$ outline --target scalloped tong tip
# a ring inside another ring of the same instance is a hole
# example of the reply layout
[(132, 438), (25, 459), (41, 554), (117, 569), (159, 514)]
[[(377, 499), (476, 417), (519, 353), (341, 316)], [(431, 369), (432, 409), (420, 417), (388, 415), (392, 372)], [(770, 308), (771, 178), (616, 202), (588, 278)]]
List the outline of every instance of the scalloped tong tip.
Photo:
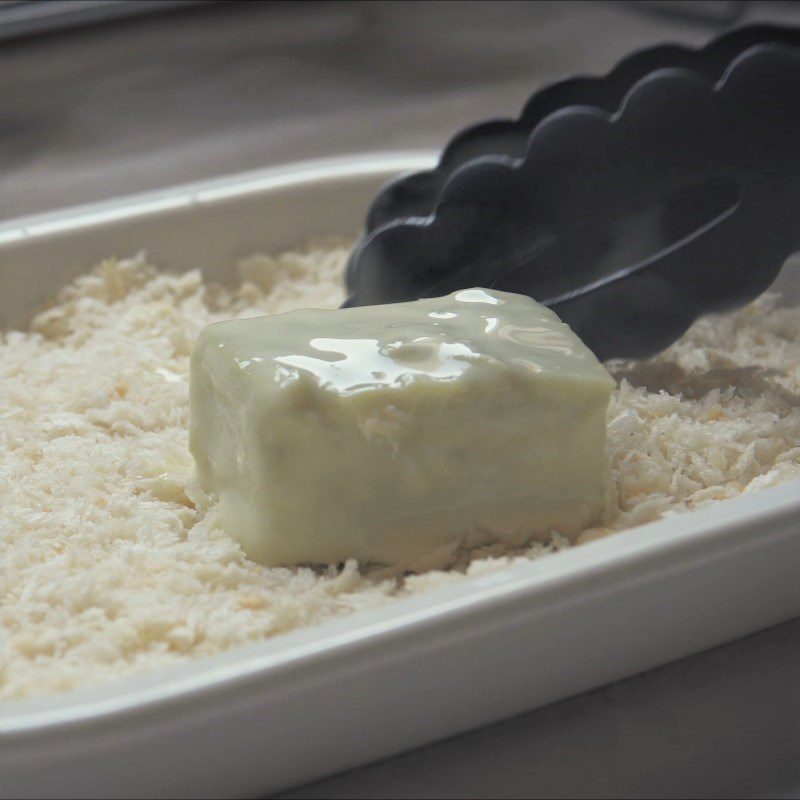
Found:
[(667, 45), (633, 54), (603, 78), (567, 80), (534, 93), (518, 121), (489, 122), (468, 129), (453, 138), (435, 170), (404, 177), (388, 185), (375, 199), (368, 218), (368, 234), (353, 253), (347, 275), (350, 306), (432, 297), (473, 285), (524, 293), (554, 309), (600, 358), (649, 356), (674, 342), (699, 315), (744, 305), (769, 287), (786, 258), (800, 247), (800, 225), (792, 214), (800, 205), (800, 30), (759, 26), (731, 32), (698, 51)]

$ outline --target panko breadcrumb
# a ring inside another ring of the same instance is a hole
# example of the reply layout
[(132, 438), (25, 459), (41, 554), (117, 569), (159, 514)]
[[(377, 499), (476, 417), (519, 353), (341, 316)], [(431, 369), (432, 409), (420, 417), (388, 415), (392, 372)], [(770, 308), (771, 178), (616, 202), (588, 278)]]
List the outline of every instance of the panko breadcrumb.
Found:
[[(555, 534), (550, 543), (511, 553), (497, 546), (459, 553), (453, 569), (403, 577), (351, 563), (322, 570), (266, 568), (252, 562), (220, 528), (215, 504), (195, 487), (187, 444), (189, 351), (202, 327), (223, 319), (282, 312), (302, 306), (335, 307), (342, 301), (342, 273), (350, 247), (337, 242), (275, 257), (254, 256), (241, 264), (242, 284), (233, 291), (206, 284), (198, 270), (179, 275), (160, 273), (142, 257), (106, 262), (65, 288), (51, 308), (34, 317), (28, 329), (0, 335), (0, 692), (5, 700), (73, 688), (220, 651), (438, 586), (560, 549), (567, 541)], [(583, 541), (800, 477), (800, 310), (778, 308), (774, 297), (766, 296), (735, 314), (700, 320), (678, 343), (650, 362), (609, 364), (620, 383), (608, 410), (610, 479), (607, 507), (601, 525), (582, 534)]]

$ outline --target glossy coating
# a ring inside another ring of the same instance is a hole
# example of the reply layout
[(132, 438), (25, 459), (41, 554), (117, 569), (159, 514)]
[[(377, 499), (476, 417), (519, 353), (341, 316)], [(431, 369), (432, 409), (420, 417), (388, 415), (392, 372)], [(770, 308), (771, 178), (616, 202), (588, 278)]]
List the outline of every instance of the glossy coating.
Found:
[(600, 511), (605, 489), (605, 410), (615, 382), (587, 348), (551, 311), (520, 295), (469, 288), (444, 297), (403, 304), (338, 310), (310, 310), (213, 324), (203, 331), (192, 353), (190, 445), (203, 489), (219, 496), (222, 524), (253, 559), (274, 565), (338, 562), (350, 558), (414, 569), (444, 564), (464, 540), (521, 543), (555, 528), (570, 536), (589, 525)]
[(585, 376), (588, 370), (605, 377), (594, 356), (553, 312), (521, 295), (475, 288), (460, 290), (445, 298), (430, 298), (414, 302), (338, 310), (303, 309), (276, 316), (217, 323), (204, 336), (214, 336), (214, 347), (225, 352), (245, 380), (259, 381), (265, 375), (281, 389), (304, 377), (311, 379), (322, 389), (345, 395), (379, 389), (399, 389), (413, 380), (432, 381), (454, 381), (472, 366), (493, 361), (507, 364), (514, 370)]

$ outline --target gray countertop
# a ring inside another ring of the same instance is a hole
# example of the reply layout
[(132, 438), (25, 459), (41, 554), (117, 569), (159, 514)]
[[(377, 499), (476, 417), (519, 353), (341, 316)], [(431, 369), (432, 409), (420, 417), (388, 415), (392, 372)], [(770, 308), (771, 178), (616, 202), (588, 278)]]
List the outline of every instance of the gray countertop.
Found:
[(797, 797), (800, 781), (800, 619), (621, 682), (426, 748), (283, 794), (282, 798), (455, 798), (462, 797), (501, 798)]
[(105, 26), (6, 43), (0, 50), (0, 219), (184, 181), (304, 158), (372, 150), (441, 146), (452, 132), (478, 118), (515, 115), (529, 93), (542, 82), (577, 71), (603, 72), (628, 51), (668, 36), (699, 44), (714, 30), (705, 25), (671, 23), (612, 4), (556, 3), (261, 3), (209, 5)]
[[(603, 72), (629, 50), (667, 39), (699, 44), (718, 30), (714, 25), (619, 3), (234, 3), (188, 6), (177, 12), (3, 43), (0, 52), (0, 219), (292, 160), (355, 152), (441, 146), (451, 132), (478, 118), (514, 115), (536, 85), (573, 72)], [(794, 621), (692, 658), (470, 734), (289, 792), (282, 797), (553, 797), (800, 796), (800, 621)], [(748, 4), (744, 18), (800, 21), (796, 4)], [(703, 3), (709, 14), (724, 13), (736, 4)]]

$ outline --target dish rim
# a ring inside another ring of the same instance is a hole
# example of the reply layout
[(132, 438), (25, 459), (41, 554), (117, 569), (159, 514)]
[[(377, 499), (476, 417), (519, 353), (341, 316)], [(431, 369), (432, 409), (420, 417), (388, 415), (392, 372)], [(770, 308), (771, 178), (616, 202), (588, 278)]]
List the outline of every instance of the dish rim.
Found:
[[(299, 673), (324, 669), (331, 660), (346, 659), (377, 647), (399, 646), (415, 632), (439, 636), (450, 627), (474, 624), (478, 617), (496, 617), (503, 609), (539, 602), (542, 613), (569, 601), (570, 592), (578, 586), (594, 585), (594, 592), (616, 587), (608, 581), (616, 572), (630, 584), (649, 570), (679, 569), (681, 564), (712, 555), (716, 547), (755, 548), (770, 537), (800, 535), (800, 529), (788, 532), (782, 521), (800, 521), (800, 479), (716, 503), (709, 507), (664, 518), (535, 560), (465, 579), (454, 585), (431, 589), (416, 596), (394, 599), (381, 607), (356, 612), (220, 653), (69, 691), (0, 703), (0, 746), (63, 735), (65, 731), (110, 721), (121, 723), (139, 714), (171, 713), (211, 695), (219, 701), (252, 685), (301, 677)], [(293, 163), (20, 218), (0, 224), (0, 246), (195, 205), (209, 205), (245, 195), (275, 191), (304, 184), (379, 175), (426, 167), (436, 159), (426, 150), (346, 156)], [(769, 521), (774, 531), (755, 538), (750, 531), (753, 525)]]

